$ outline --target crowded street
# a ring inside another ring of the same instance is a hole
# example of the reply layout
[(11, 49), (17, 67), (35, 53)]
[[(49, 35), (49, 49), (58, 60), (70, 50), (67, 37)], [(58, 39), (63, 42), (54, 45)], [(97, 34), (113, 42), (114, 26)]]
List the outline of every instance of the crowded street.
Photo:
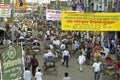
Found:
[(0, 0), (0, 80), (120, 80), (120, 26), (119, 28), (120, 22), (120, 13), (118, 13), (120, 10), (119, 8), (120, 4), (120, 0), (62, 0), (34, 0), (36, 1), (28, 0)]

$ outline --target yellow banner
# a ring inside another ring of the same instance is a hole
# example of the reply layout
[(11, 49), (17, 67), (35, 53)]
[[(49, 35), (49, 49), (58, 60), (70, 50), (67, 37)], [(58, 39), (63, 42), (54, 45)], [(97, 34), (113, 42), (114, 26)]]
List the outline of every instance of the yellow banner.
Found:
[(87, 31), (120, 31), (120, 13), (90, 13), (78, 12), (62, 11), (62, 16), (61, 20), (62, 26), (62, 30), (72, 30)]
[(16, 0), (16, 7), (15, 5), (16, 10), (26, 10), (26, 0)]

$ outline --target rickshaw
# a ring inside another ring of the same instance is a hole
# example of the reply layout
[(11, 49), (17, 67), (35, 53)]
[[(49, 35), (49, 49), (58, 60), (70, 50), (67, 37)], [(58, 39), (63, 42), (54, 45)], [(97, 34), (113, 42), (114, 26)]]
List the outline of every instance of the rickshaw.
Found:
[(30, 28), (27, 29), (27, 33), (26, 37), (29, 42), (31, 35), (32, 37), (32, 29)]
[(44, 75), (49, 71), (47, 70), (54, 71), (56, 76), (58, 73), (58, 68), (55, 63), (56, 61), (55, 60), (55, 56), (45, 56), (44, 59), (44, 65), (42, 67), (43, 73)]
[(106, 66), (107, 70), (114, 70), (114, 62), (112, 58), (108, 55), (105, 60), (106, 62)]
[(41, 52), (40, 47), (40, 42), (38, 40), (34, 40), (32, 44), (32, 49), (33, 53), (38, 54), (36, 53), (40, 54), (40, 50)]
[(22, 36), (20, 36), (18, 40), (18, 45), (22, 45), (20, 44), (25, 45), (26, 41), (24, 37)]

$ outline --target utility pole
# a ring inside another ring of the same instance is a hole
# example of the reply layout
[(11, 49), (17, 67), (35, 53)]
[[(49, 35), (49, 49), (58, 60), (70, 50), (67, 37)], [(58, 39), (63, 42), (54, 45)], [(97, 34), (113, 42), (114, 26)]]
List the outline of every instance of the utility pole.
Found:
[(14, 15), (15, 11), (14, 4), (14, 0), (12, 0), (12, 16), (11, 14), (12, 22), (12, 45), (14, 42)]
[[(56, 10), (59, 10), (59, 0), (56, 0)], [(59, 26), (58, 25), (58, 21), (56, 21), (56, 23), (57, 29)]]
[(56, 0), (56, 9), (59, 9), (59, 3), (58, 5), (59, 0)]
[(31, 8), (32, 8), (31, 12), (31, 16), (33, 16), (33, 0), (31, 0)]

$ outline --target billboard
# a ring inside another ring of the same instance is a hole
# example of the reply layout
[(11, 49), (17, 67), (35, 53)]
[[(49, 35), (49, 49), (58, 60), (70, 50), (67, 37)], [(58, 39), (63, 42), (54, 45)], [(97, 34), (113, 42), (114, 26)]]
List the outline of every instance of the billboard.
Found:
[(0, 17), (11, 17), (11, 8), (9, 4), (0, 4)]
[(56, 10), (50, 9), (46, 9), (46, 20), (54, 20), (52, 21), (57, 20), (61, 20), (61, 10)]
[(4, 49), (2, 49), (0, 53), (1, 53), (2, 61), (2, 80), (23, 80), (23, 70), (21, 56), (22, 56), (21, 53), (21, 49), (18, 47), (10, 46)]
[(16, 10), (26, 10), (26, 0), (16, 0), (16, 7), (15, 5)]
[(119, 28), (120, 22), (120, 13), (86, 13), (82, 12), (66, 11), (62, 11), (61, 24), (62, 22), (62, 30), (72, 30), (87, 31), (120, 31), (120, 26)]

